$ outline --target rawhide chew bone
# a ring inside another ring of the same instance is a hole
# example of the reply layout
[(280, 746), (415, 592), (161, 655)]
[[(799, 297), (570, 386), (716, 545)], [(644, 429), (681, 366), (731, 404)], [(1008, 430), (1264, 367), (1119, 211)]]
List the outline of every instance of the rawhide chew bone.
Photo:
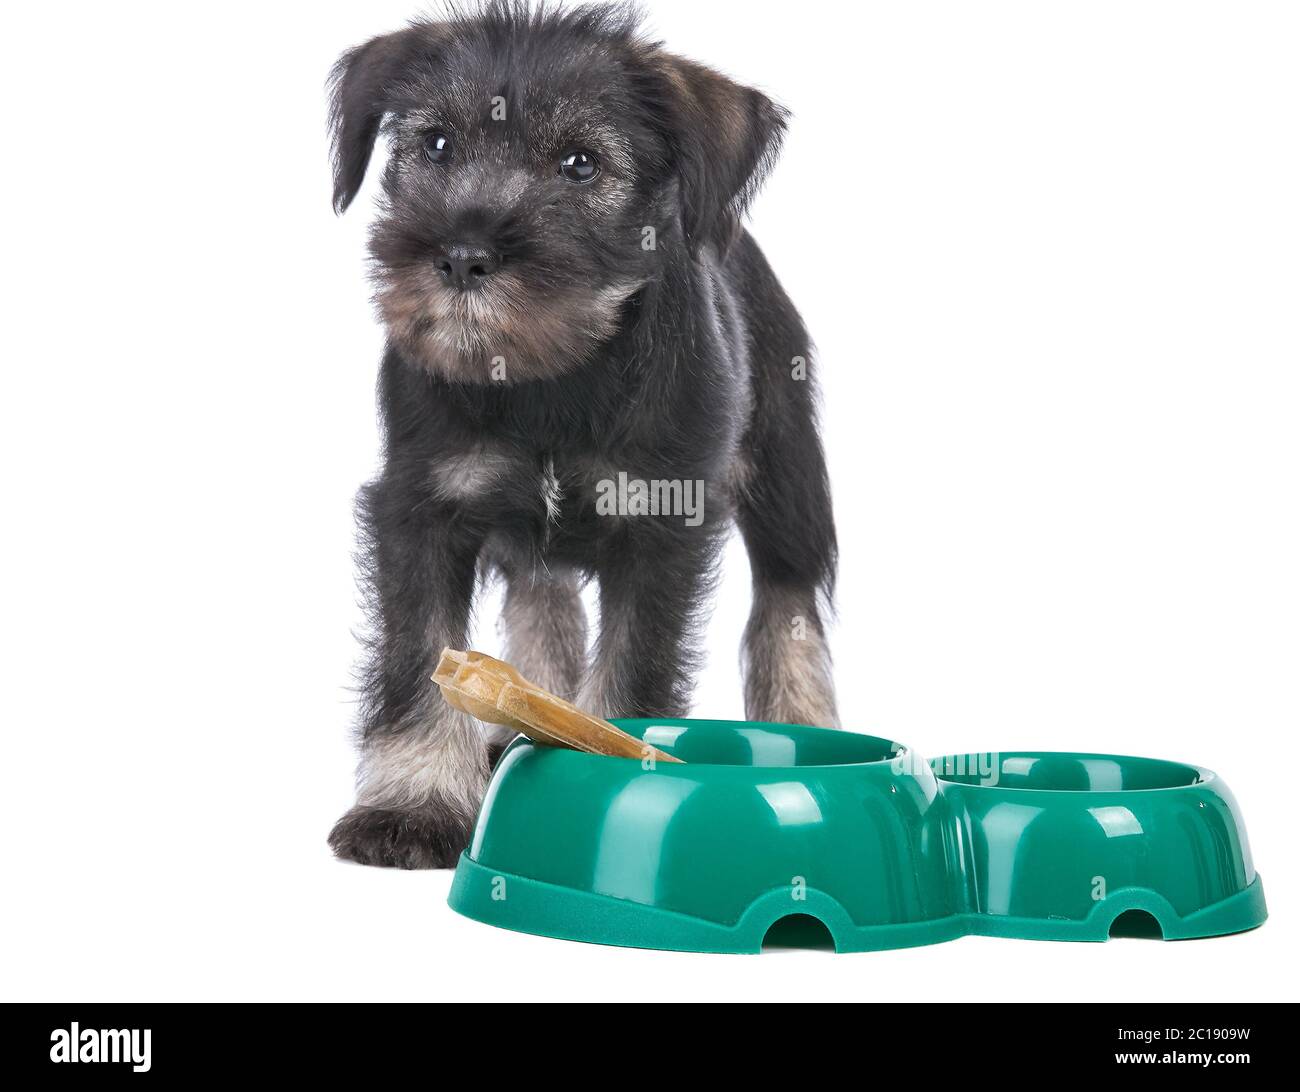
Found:
[(482, 721), (500, 724), (545, 745), (566, 747), (590, 753), (674, 763), (682, 761), (648, 745), (605, 720), (589, 714), (523, 678), (512, 665), (481, 653), (445, 648), (432, 678), (449, 705)]

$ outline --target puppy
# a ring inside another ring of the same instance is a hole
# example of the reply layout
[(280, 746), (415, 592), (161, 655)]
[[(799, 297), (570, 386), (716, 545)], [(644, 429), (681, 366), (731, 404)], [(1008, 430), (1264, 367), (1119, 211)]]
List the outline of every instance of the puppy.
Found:
[[(751, 561), (754, 597), (742, 658), (747, 718), (833, 726), (837, 716), (823, 625), (834, 577), (836, 546), (828, 482), (816, 425), (809, 338), (794, 307), (739, 219), (781, 144), (786, 114), (766, 96), (645, 40), (628, 8), (600, 5), (561, 10), (491, 2), (372, 40), (344, 54), (332, 74), (334, 205), (341, 213), (356, 196), (381, 129), (389, 144), (381, 207), (371, 238), (374, 283), (388, 341), (378, 384), (385, 439), (383, 471), (359, 495), (364, 573), (374, 630), (364, 679), (358, 800), (329, 836), (336, 855), (363, 863), (408, 868), (451, 867), (465, 848), (490, 770), (490, 743), (478, 725), (445, 706), (429, 677), (442, 646), (466, 647), (475, 590), (489, 576), (504, 578), (505, 657), (538, 684), (605, 716), (681, 716), (687, 712), (699, 626), (725, 536), (738, 523)], [(597, 580), (601, 615), (589, 664), (581, 586)]]

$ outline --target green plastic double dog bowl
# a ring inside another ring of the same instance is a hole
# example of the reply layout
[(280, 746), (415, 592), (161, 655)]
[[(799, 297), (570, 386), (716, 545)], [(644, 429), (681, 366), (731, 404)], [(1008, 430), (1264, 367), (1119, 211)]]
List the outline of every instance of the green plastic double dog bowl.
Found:
[(686, 764), (649, 764), (515, 741), (494, 771), (471, 844), (458, 865), (448, 902), (460, 914), (502, 928), (570, 940), (670, 950), (736, 953), (759, 952), (768, 936), (806, 928), (828, 936), (839, 953), (929, 944), (971, 934), (1046, 940), (1105, 940), (1116, 932), (1157, 933), (1170, 940), (1219, 935), (1258, 927), (1268, 915), (1239, 810), (1228, 788), (1209, 770), (1172, 762), (1107, 755), (1026, 752), (954, 756), (928, 763), (904, 747), (862, 734), (780, 724), (694, 720), (619, 720), (617, 725)]

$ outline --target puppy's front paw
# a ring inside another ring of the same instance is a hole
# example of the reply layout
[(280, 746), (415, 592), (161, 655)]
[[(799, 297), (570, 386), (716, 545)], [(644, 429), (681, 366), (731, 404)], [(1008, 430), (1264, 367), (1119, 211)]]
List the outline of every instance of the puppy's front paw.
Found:
[(337, 822), (329, 837), (329, 843), (337, 857), (367, 865), (408, 869), (453, 868), (470, 840), (471, 823), (453, 812), (433, 805), (408, 810), (373, 807), (357, 805)]

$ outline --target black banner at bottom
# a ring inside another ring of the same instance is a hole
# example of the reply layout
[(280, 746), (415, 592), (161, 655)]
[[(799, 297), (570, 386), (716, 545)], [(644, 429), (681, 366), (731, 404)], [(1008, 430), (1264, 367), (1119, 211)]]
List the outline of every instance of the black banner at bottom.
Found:
[[(587, 1067), (612, 1062), (679, 1068), (678, 1050), (701, 1053), (691, 1024), (651, 1012), (636, 1016), (609, 1005), (604, 1016), (583, 1015), (580, 1024), (558, 1013), (501, 1020), (468, 1010), (448, 1014), (446, 1006), (392, 1005), (39, 1004), (6, 1006), (0, 1024), (3, 1072), (92, 1081), (257, 1076), (406, 1078), (416, 1066), (431, 1082), (486, 1061), (492, 1069), (533, 1066), (558, 1078), (557, 1063), (584, 1080), (602, 1071)], [(1228, 1004), (873, 1004), (860, 1038), (843, 1044), (846, 1055), (890, 1051), (898, 1062), (910, 1057), (937, 1065), (982, 1063), (1025, 1074), (1022, 1065), (1047, 1062), (1070, 1077), (1129, 1069), (1136, 1075), (1164, 1070), (1222, 1072), (1288, 1063), (1289, 1006)], [(747, 1013), (738, 1034), (727, 1033), (709, 1068), (800, 1063), (800, 1055), (815, 1048), (823, 1065), (826, 1041), (813, 1024), (820, 1016)]]

